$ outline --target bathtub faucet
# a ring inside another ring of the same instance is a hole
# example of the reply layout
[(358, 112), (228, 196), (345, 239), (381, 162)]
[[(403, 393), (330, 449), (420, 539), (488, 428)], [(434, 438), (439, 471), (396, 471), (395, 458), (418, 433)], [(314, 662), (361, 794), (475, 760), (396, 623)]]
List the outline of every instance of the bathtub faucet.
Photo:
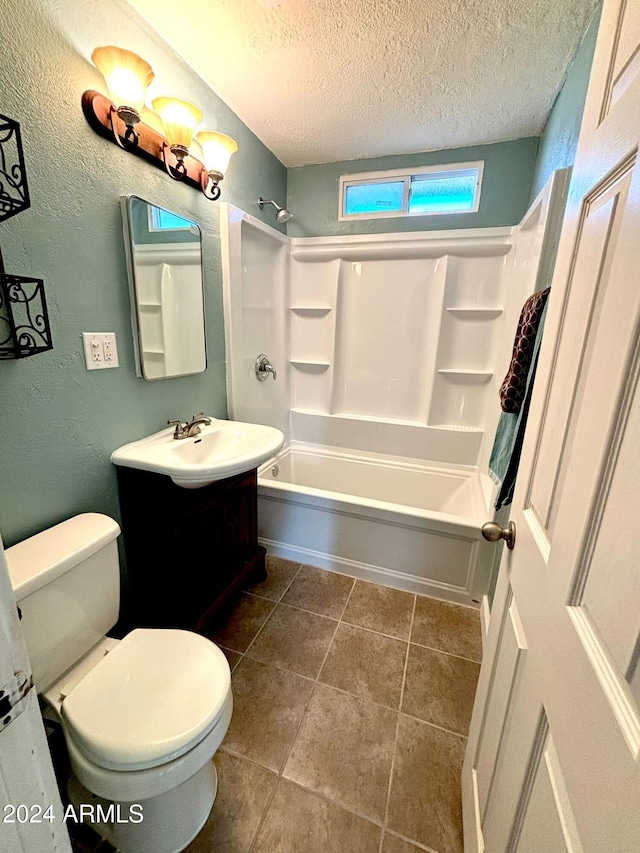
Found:
[(255, 364), (255, 370), (256, 376), (259, 381), (265, 381), (268, 377), (270, 373), (275, 381), (277, 377), (276, 369), (272, 366), (268, 357), (264, 354), (260, 354), (257, 358)]

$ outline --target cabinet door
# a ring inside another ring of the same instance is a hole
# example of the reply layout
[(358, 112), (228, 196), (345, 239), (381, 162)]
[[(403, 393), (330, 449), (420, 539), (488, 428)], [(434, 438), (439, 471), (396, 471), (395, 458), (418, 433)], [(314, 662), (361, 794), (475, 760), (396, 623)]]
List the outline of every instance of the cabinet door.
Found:
[(257, 476), (255, 471), (222, 480), (200, 489), (188, 490), (178, 487), (166, 476), (124, 468), (118, 471), (122, 524), (125, 535), (129, 583), (127, 625), (194, 628), (201, 625), (204, 615), (222, 603), (225, 593), (231, 594), (242, 581), (242, 572), (265, 552), (257, 544)]
[(233, 586), (236, 579), (250, 560), (254, 558), (257, 550), (257, 488), (255, 472), (241, 478), (231, 478), (212, 485), (187, 500), (180, 514), (176, 531), (176, 540), (180, 542), (183, 555), (183, 583), (180, 593), (184, 616), (194, 625), (224, 591)]
[(229, 543), (229, 561), (240, 570), (255, 556), (257, 539), (257, 487), (255, 471), (236, 484), (230, 491), (225, 502), (225, 518)]

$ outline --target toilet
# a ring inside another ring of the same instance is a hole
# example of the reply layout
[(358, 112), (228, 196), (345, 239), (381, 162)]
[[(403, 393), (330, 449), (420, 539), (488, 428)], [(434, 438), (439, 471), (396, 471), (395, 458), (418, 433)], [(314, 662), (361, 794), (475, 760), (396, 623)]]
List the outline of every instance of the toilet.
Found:
[(71, 518), (8, 549), (6, 555), (37, 691), (64, 730), (72, 772), (67, 791), (73, 806), (85, 804), (84, 813), (97, 831), (122, 853), (179, 853), (198, 834), (210, 812), (216, 795), (217, 779), (212, 757), (226, 734), (233, 710), (229, 664), (221, 650), (209, 640), (193, 632), (175, 629), (136, 629), (119, 641), (105, 636), (118, 620), (120, 579), (117, 540), (121, 528), (106, 515), (87, 513)]

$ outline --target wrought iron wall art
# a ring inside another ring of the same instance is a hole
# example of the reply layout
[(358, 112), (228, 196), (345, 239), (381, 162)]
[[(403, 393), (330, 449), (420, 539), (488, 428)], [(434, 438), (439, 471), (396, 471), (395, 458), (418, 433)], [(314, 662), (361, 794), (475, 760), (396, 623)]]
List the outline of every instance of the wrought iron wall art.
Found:
[(5, 272), (0, 252), (0, 360), (25, 358), (52, 349), (52, 339), (44, 291), (44, 282), (40, 279), (12, 275)]
[(21, 139), (20, 126), (18, 122), (0, 114), (0, 221), (15, 215), (26, 209), (30, 206), (30, 201)]

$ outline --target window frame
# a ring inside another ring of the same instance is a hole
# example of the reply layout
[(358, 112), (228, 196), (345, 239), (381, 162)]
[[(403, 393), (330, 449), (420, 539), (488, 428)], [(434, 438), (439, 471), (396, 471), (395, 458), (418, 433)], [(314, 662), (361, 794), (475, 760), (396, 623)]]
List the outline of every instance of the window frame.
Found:
[[(408, 168), (341, 175), (339, 179), (339, 200), (338, 221), (347, 221), (405, 217), (456, 215), (478, 213), (482, 188), (484, 161), (471, 162), (443, 164), (414, 168)], [(439, 173), (446, 177), (472, 169), (478, 169), (473, 208), (429, 212), (409, 211), (410, 192), (412, 179), (418, 176)], [(349, 186), (360, 186), (368, 184), (395, 183), (400, 180), (404, 182), (403, 209), (399, 211), (384, 211), (350, 214), (345, 213), (346, 191)]]

